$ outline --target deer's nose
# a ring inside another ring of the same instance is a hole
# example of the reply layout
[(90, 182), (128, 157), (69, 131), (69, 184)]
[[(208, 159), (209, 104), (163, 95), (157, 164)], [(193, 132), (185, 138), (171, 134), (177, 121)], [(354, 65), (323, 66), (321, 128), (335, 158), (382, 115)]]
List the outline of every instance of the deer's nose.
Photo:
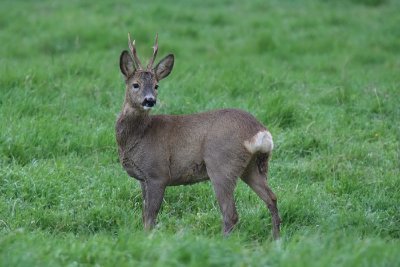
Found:
[(149, 108), (153, 107), (156, 103), (156, 100), (154, 96), (146, 96), (143, 102), (142, 101), (142, 106)]

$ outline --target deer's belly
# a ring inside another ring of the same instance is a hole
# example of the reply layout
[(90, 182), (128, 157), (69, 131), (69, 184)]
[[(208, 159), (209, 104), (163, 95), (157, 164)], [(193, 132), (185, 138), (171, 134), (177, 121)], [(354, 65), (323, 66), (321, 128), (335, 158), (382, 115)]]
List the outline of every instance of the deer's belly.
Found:
[(206, 167), (204, 162), (200, 163), (194, 163), (184, 169), (179, 171), (171, 177), (170, 181), (168, 185), (180, 185), (191, 184), (201, 182), (209, 179), (209, 178), (207, 174)]

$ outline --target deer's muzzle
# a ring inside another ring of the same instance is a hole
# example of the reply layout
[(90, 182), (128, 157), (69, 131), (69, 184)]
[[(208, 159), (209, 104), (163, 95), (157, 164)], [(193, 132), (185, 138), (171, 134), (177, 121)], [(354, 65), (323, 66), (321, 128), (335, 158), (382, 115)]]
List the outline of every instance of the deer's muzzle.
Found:
[(142, 106), (146, 109), (151, 108), (156, 104), (156, 100), (155, 98), (151, 96), (152, 97), (146, 97), (142, 103)]

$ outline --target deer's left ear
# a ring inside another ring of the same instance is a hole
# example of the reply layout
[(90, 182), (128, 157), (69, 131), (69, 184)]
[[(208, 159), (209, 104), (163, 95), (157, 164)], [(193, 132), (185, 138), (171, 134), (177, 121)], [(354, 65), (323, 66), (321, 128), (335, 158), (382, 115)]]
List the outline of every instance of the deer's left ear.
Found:
[(169, 54), (160, 61), (154, 69), (155, 74), (158, 81), (168, 76), (172, 70), (174, 65), (174, 56), (173, 54)]
[(123, 75), (127, 78), (133, 74), (136, 71), (135, 66), (133, 60), (131, 56), (127, 50), (125, 50), (121, 53), (120, 58), (120, 69)]

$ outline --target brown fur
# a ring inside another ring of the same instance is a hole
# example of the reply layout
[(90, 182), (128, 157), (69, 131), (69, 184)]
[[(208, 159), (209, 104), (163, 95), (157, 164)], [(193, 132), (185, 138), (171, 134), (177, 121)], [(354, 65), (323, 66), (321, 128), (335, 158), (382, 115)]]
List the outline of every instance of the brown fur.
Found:
[[(266, 177), (270, 155), (272, 151), (265, 153), (250, 153), (244, 145), (244, 141), (250, 141), (259, 131), (266, 131), (266, 128), (247, 112), (235, 109), (226, 109), (188, 115), (149, 115), (149, 110), (143, 106), (143, 99), (147, 96), (156, 97), (157, 93), (155, 86), (162, 79), (168, 76), (173, 66), (174, 59), (172, 55), (166, 57), (151, 71), (135, 70), (133, 59), (125, 50), (121, 55), (120, 64), (121, 72), (125, 75), (126, 89), (124, 105), (116, 124), (116, 135), (121, 163), (129, 175), (139, 180), (141, 184), (143, 195), (143, 219), (145, 228), (150, 229), (155, 225), (157, 215), (161, 205), (166, 186), (183, 185), (190, 184), (210, 179), (213, 185), (215, 192), (223, 216), (224, 228), (224, 233), (228, 234), (234, 227), (238, 220), (233, 194), (238, 177), (248, 184), (266, 204), (271, 213), (273, 222), (273, 234), (276, 240), (279, 236), (279, 230), (280, 220), (276, 204), (276, 197), (266, 183)], [(139, 90), (132, 86), (136, 83), (140, 85)]]

